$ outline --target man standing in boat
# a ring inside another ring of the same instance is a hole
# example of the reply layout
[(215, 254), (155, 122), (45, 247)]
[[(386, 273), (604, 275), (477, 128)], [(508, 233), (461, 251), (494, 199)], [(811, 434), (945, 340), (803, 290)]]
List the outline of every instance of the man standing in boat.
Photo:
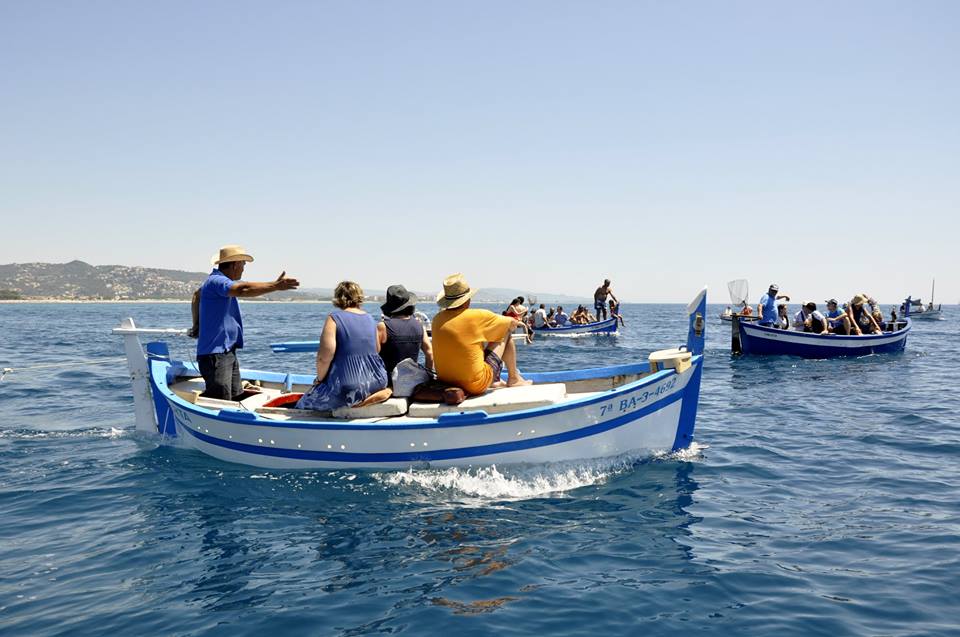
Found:
[(773, 326), (777, 320), (778, 314), (776, 306), (778, 300), (783, 299), (789, 302), (791, 297), (784, 295), (778, 295), (779, 289), (778, 284), (770, 284), (767, 293), (761, 297), (758, 307), (758, 317), (759, 325), (766, 326)]
[(199, 309), (199, 334), (197, 346), (197, 364), (205, 382), (204, 397), (232, 400), (242, 393), (240, 374), (236, 350), (243, 348), (243, 328), (237, 297), (250, 298), (276, 291), (295, 289), (300, 285), (295, 278), (286, 277), (284, 271), (272, 282), (249, 282), (240, 280), (246, 263), (255, 260), (240, 245), (226, 245), (211, 260), (214, 268), (201, 287)]
[(602, 285), (595, 290), (594, 298), (597, 321), (606, 320), (607, 316), (607, 297), (609, 297), (619, 304), (619, 302), (610, 288), (611, 282), (609, 279), (605, 279)]

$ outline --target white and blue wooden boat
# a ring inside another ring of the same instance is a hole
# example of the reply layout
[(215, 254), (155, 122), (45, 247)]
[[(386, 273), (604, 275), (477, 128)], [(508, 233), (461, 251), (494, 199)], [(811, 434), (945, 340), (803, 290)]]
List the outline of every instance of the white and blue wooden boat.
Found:
[(397, 398), (364, 408), (346, 408), (327, 413), (264, 406), (273, 397), (308, 388), (313, 376), (241, 369), (241, 376), (261, 389), (238, 402), (200, 397), (203, 383), (193, 362), (172, 360), (166, 342), (147, 343), (145, 355), (139, 340), (139, 334), (170, 334), (171, 330), (141, 330), (129, 318), (113, 332), (123, 335), (134, 393), (137, 431), (166, 440), (172, 439), (221, 460), (267, 468), (290, 469), (348, 468), (394, 468), (551, 462), (683, 449), (692, 443), (703, 362), (706, 289), (688, 306), (689, 328), (685, 347), (651, 353), (648, 360), (612, 367), (526, 374), (534, 386), (498, 389), (455, 406), (412, 402)]
[(895, 323), (893, 331), (880, 334), (844, 336), (831, 334), (824, 335), (771, 328), (754, 322), (734, 321), (733, 329), (738, 330), (734, 337), (733, 351), (737, 350), (737, 334), (739, 337), (739, 353), (758, 355), (790, 355), (817, 359), (850, 356), (854, 357), (881, 353), (898, 352), (904, 349), (911, 326), (911, 321), (906, 319)]

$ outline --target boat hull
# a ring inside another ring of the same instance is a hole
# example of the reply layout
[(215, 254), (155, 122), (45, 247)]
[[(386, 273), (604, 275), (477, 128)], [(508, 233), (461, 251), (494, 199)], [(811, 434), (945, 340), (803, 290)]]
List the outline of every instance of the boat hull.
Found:
[(334, 421), (272, 421), (250, 412), (207, 409), (187, 402), (165, 387), (170, 362), (153, 361), (154, 392), (162, 397), (157, 409), (158, 423), (172, 424), (183, 444), (224, 461), (275, 469), (398, 468), (433, 466), (438, 467), (550, 462), (677, 450), (692, 442), (703, 357), (695, 355), (692, 366), (680, 374), (671, 369), (658, 372), (617, 389), (547, 407), (493, 415), (478, 411), (444, 415), (437, 419), (368, 422)]
[(883, 353), (899, 352), (904, 349), (911, 326), (910, 321), (906, 321), (904, 327), (895, 332), (878, 335), (853, 336), (823, 335), (776, 329), (753, 323), (739, 322), (740, 342), (743, 354), (760, 355), (789, 355), (810, 358), (854, 357)]
[(942, 310), (935, 310), (931, 311), (926, 311), (918, 313), (911, 312), (908, 317), (912, 320), (942, 320)]
[(605, 320), (587, 324), (572, 324), (561, 327), (545, 328), (532, 328), (537, 335), (567, 335), (590, 334), (609, 334), (617, 332), (618, 328), (618, 319), (614, 318), (610, 318)]

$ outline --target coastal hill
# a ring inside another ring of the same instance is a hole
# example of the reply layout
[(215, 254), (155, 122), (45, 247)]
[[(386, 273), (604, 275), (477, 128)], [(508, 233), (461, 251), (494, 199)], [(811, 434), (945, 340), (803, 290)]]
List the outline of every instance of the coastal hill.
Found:
[(94, 266), (78, 260), (63, 264), (33, 263), (0, 265), (0, 290), (14, 291), (25, 299), (38, 298), (88, 300), (95, 299), (188, 299), (205, 277), (204, 273), (115, 265)]
[[(105, 265), (95, 266), (78, 260), (65, 263), (32, 263), (0, 265), (0, 299), (50, 300), (120, 300), (189, 299), (209, 273), (118, 265)], [(532, 298), (543, 302), (575, 304), (587, 299), (551, 293), (535, 294), (519, 290), (504, 288), (487, 288), (478, 290), (475, 300), (479, 302), (508, 302), (516, 296), (525, 296), (528, 304)], [(296, 291), (281, 292), (262, 297), (262, 300), (330, 300), (334, 291), (330, 288), (302, 288)], [(378, 301), (383, 298), (385, 290), (365, 290), (370, 301)], [(422, 301), (433, 301), (435, 293), (415, 292)]]

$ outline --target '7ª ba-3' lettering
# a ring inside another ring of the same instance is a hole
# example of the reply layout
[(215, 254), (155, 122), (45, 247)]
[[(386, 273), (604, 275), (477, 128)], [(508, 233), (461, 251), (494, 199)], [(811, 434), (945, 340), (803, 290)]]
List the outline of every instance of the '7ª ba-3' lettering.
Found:
[[(629, 398), (621, 399), (618, 406), (618, 413), (624, 413), (641, 407), (647, 403), (650, 399), (658, 397), (666, 393), (676, 385), (677, 378), (673, 378), (657, 386), (655, 390), (647, 390)], [(600, 406), (601, 411), (600, 415), (601, 417), (614, 411), (615, 403), (609, 403)]]

